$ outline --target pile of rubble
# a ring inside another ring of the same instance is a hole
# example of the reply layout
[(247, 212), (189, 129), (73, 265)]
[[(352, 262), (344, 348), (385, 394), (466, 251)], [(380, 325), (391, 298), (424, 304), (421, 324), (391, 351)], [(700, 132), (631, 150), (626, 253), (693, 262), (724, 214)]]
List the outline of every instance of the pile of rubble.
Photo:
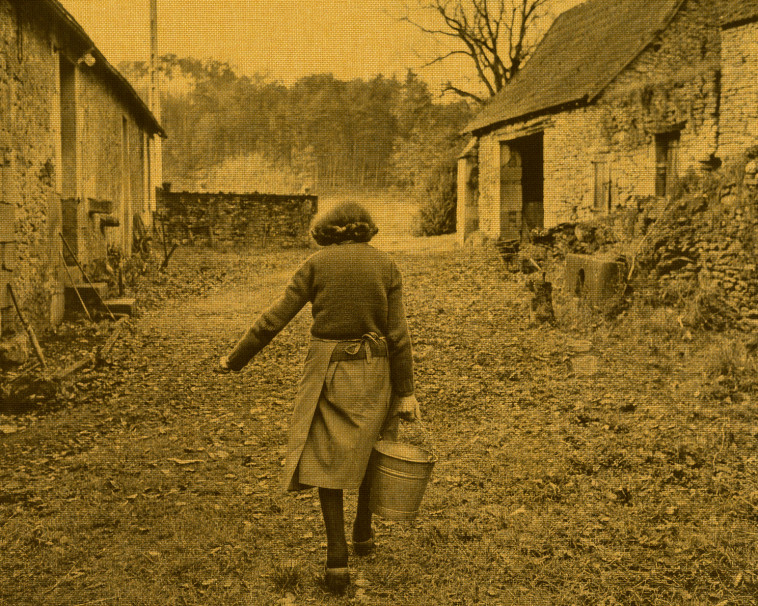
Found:
[(533, 230), (530, 235), (530, 242), (532, 246), (545, 249), (550, 260), (556, 262), (563, 261), (567, 254), (592, 254), (605, 250), (618, 241), (613, 229), (608, 225), (601, 222), (566, 222), (547, 229)]
[(758, 327), (758, 192), (757, 187), (758, 163), (754, 160), (747, 163), (744, 179), (726, 178), (724, 174), (713, 175), (701, 190), (687, 193), (670, 205), (666, 212), (653, 224), (646, 237), (637, 263), (657, 282), (662, 300), (668, 304), (680, 304), (687, 300), (696, 302), (706, 327), (721, 328), (734, 325), (747, 329)]

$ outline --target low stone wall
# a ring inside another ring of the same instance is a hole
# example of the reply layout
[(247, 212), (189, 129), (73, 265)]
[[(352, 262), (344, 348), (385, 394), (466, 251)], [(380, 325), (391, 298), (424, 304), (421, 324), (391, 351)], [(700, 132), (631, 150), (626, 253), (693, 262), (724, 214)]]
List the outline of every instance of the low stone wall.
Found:
[(708, 191), (686, 195), (676, 202), (651, 228), (639, 260), (641, 267), (647, 269), (658, 284), (663, 294), (676, 303), (675, 299), (698, 297), (709, 297), (722, 308), (720, 312), (724, 320), (751, 328), (758, 327), (758, 193), (754, 187), (726, 179)]
[(758, 147), (751, 150), (747, 159), (715, 172), (697, 175), (692, 172), (680, 185), (681, 191), (671, 200), (651, 196), (638, 198), (628, 207), (590, 222), (569, 222), (531, 234), (531, 243), (522, 244), (521, 257), (534, 258), (542, 265), (563, 266), (569, 255), (603, 255), (625, 260), (632, 276), (631, 285), (635, 296), (650, 302), (678, 307), (695, 306), (709, 321), (705, 328), (737, 327), (746, 330), (758, 330)]
[(231, 244), (258, 247), (276, 246), (285, 247), (304, 247), (310, 244), (309, 227), (318, 207), (318, 197), (314, 195), (279, 195), (255, 193), (247, 194), (176, 192), (159, 190), (157, 197), (157, 215), (154, 228), (159, 231), (164, 229), (167, 240), (174, 242), (203, 244), (213, 246), (220, 244)]

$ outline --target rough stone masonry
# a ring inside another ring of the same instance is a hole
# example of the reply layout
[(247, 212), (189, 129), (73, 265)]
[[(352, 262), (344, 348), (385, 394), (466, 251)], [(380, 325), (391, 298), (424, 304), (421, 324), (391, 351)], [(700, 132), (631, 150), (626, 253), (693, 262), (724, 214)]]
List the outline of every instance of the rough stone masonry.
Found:
[(310, 242), (309, 227), (318, 206), (318, 197), (314, 195), (281, 195), (254, 193), (247, 194), (176, 192), (161, 190), (158, 196), (158, 211), (157, 230), (164, 229), (167, 241), (185, 243), (197, 243), (209, 245), (230, 244), (257, 247), (275, 246), (289, 247), (308, 246)]

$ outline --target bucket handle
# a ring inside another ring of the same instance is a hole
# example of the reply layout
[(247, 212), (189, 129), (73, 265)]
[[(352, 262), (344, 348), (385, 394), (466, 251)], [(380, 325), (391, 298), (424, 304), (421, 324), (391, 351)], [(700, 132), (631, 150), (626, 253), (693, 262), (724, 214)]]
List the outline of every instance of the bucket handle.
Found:
[(437, 456), (436, 449), (433, 447), (431, 438), (432, 436), (431, 432), (426, 424), (419, 418), (413, 422), (405, 422), (406, 427), (413, 425), (417, 426), (421, 431), (425, 444), (429, 449), (432, 455)]

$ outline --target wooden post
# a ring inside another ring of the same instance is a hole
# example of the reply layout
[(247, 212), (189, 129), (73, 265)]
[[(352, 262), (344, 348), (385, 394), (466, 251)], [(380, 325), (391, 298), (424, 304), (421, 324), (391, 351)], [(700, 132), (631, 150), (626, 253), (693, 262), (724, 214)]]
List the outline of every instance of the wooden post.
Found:
[(62, 251), (59, 254), (65, 270), (70, 280), (78, 298), (85, 313), (90, 321), (92, 321), (92, 317), (74, 281), (63, 256)]
[[(150, 82), (149, 108), (156, 120), (160, 124), (162, 117), (160, 76), (158, 72), (158, 11), (157, 0), (149, 0), (150, 4), (149, 24), (150, 34), (150, 58), (149, 62)], [(163, 184), (162, 141), (160, 136), (156, 134), (153, 138), (153, 153), (151, 157), (152, 166), (148, 167), (152, 175), (151, 183), (155, 185)], [(151, 195), (155, 196), (155, 186)]]
[(11, 284), (9, 283), (7, 288), (13, 304), (16, 310), (22, 325), (29, 337), (35, 353), (43, 369), (47, 369), (47, 364), (43, 352), (32, 327), (24, 316), (16, 297)]
[[(530, 304), (530, 323), (534, 324), (551, 323), (555, 321), (555, 316), (552, 299), (552, 283), (546, 280), (546, 274), (543, 270), (541, 279), (528, 280), (526, 286), (533, 294)], [(534, 260), (530, 258), (530, 262), (536, 267), (542, 271), (540, 267)]]

